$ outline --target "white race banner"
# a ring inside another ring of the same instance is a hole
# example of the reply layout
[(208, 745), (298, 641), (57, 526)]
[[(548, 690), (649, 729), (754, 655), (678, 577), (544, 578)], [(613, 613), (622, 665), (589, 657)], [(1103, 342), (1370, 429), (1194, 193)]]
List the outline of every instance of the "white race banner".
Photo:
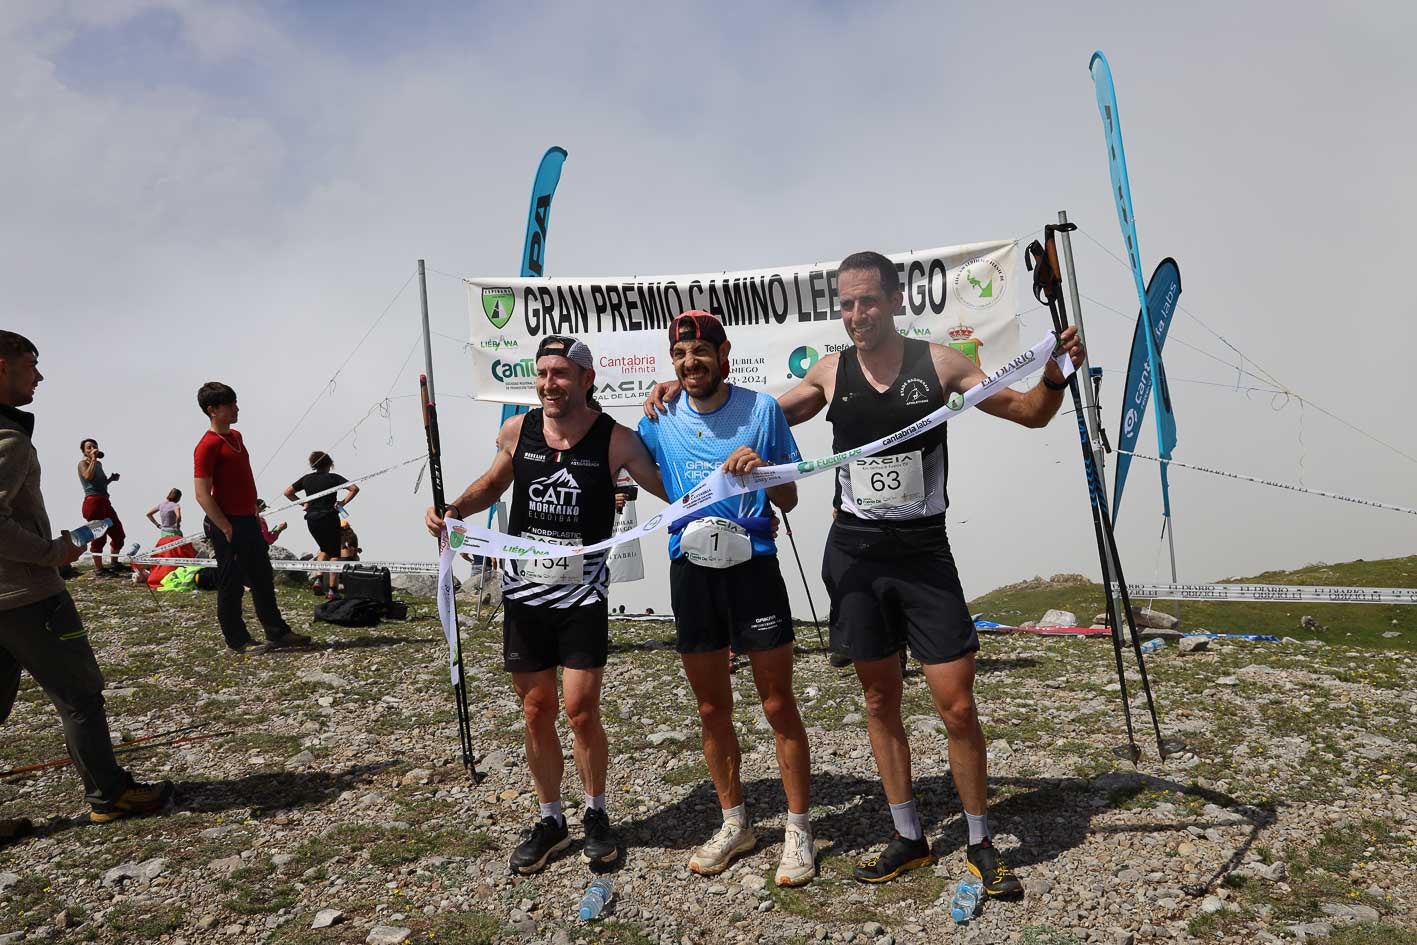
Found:
[[(848, 346), (837, 299), (837, 261), (743, 271), (679, 275), (537, 279), (492, 277), (468, 279), (473, 393), (478, 399), (535, 406), (534, 353), (541, 338), (554, 334), (573, 335), (589, 345), (596, 359), (596, 397), (604, 405), (639, 405), (656, 380), (672, 379), (667, 332), (671, 320), (685, 310), (702, 309), (722, 318), (732, 344), (729, 378), (735, 383), (776, 396), (794, 385), (819, 358)], [(1016, 316), (1024, 282), (1018, 271), (1020, 254), (1015, 241), (995, 241), (889, 255), (899, 271), (904, 297), (895, 325), (902, 335), (954, 346), (989, 374), (1020, 353)]]
[(1039, 372), (1051, 358), (1067, 377), (1075, 371), (1066, 354), (1057, 350), (1055, 335), (1051, 333), (967, 391), (949, 395), (946, 404), (900, 430), (869, 443), (825, 457), (793, 463), (759, 467), (744, 477), (728, 475), (721, 467), (664, 509), (639, 526), (588, 546), (564, 546), (522, 536), (511, 536), (449, 517), (445, 518), (449, 546), (456, 550), (505, 559), (544, 560), (597, 553), (637, 539), (694, 514), (700, 508), (737, 495), (795, 481), (868, 457), (957, 417), (1004, 388)]

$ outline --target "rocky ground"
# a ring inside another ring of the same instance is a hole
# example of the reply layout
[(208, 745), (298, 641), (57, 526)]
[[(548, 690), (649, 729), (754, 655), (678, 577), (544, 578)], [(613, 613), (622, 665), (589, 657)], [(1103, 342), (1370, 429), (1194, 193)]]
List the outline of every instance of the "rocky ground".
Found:
[[(40, 823), (38, 835), (0, 850), (0, 940), (195, 943), (521, 942), (566, 943), (854, 942), (887, 945), (932, 941), (1052, 943), (1181, 941), (1417, 943), (1414, 660), (1342, 646), (1211, 642), (1207, 650), (1181, 655), (1174, 642), (1147, 660), (1165, 734), (1185, 740), (1185, 751), (1159, 762), (1141, 699), (1132, 699), (1144, 759), (1134, 767), (1114, 752), (1125, 740), (1109, 643), (1016, 635), (985, 638), (978, 689), (991, 749), (992, 805), (997, 841), (1028, 886), (1023, 903), (990, 902), (968, 927), (954, 928), (946, 902), (963, 869), (963, 819), (946, 769), (946, 740), (918, 671), (906, 679), (918, 795), (939, 864), (877, 889), (852, 883), (850, 865), (885, 842), (890, 822), (869, 755), (855, 678), (829, 667), (809, 625), (801, 629), (796, 686), (812, 740), (814, 812), (821, 878), (800, 891), (772, 887), (784, 817), (772, 743), (745, 669), (735, 677), (748, 800), (762, 839), (758, 851), (715, 880), (688, 874), (687, 855), (717, 827), (718, 813), (698, 748), (696, 713), (663, 622), (617, 623), (605, 689), (612, 817), (627, 848), (609, 919), (587, 927), (573, 911), (591, 876), (575, 854), (531, 878), (508, 876), (505, 859), (536, 813), (522, 754), (519, 707), (497, 665), (498, 632), (470, 635), (466, 644), (473, 734), (486, 778), (474, 787), (461, 767), (441, 636), (428, 599), (413, 600), (411, 620), (360, 630), (313, 625), (320, 646), (306, 651), (233, 657), (222, 647), (209, 594), (153, 595), (119, 581), (71, 582), (106, 675), (114, 738), (166, 736), (122, 755), (138, 775), (177, 781), (178, 801), (169, 816), (87, 827), (77, 777), (63, 767), (0, 782), (0, 816), (28, 815)], [(42, 693), (27, 680), (0, 744), (0, 769), (64, 756), (58, 724)], [(285, 612), (304, 630), (315, 600), (297, 589), (282, 590)], [(565, 794), (578, 838), (580, 786), (568, 762)]]

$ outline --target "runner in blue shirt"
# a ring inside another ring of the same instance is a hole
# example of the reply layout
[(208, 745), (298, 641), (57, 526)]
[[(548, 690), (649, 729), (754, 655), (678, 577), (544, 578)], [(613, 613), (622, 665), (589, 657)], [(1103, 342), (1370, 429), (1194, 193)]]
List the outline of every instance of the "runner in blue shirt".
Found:
[[(809, 810), (810, 751), (792, 687), (794, 633), (786, 588), (778, 565), (768, 502), (789, 512), (798, 502), (795, 482), (718, 501), (672, 527), (669, 544), (671, 597), (676, 623), (677, 649), (699, 706), (703, 751), (723, 812), (723, 828), (693, 853), (688, 867), (700, 875), (716, 875), (757, 844), (746, 813), (740, 774), (740, 749), (734, 728), (728, 649), (749, 657), (765, 715), (775, 734), (779, 768), (787, 799), (788, 819), (776, 883), (784, 887), (808, 883), (816, 874)], [(687, 397), (678, 398), (663, 417), (641, 420), (638, 433), (657, 462), (670, 501), (675, 501), (720, 467), (740, 476), (758, 467), (801, 460), (783, 412), (773, 398), (726, 382), (730, 347), (723, 324), (707, 312), (691, 311), (679, 315), (670, 326), (671, 360)]]

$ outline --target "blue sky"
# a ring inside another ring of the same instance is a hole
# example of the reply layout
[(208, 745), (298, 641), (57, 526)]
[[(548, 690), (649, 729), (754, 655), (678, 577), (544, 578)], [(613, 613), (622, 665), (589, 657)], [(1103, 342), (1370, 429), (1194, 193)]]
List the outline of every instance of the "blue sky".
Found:
[[(781, 5), (421, 5), (126, 0), (109, 4), (18, 2), (0, 9), (1, 171), (11, 185), (0, 246), (7, 326), (36, 339), (49, 377), (36, 404), (51, 514), (61, 524), (78, 513), (70, 463), (79, 436), (97, 435), (125, 474), (118, 508), (132, 524), (172, 484), (185, 484), (191, 448), (203, 427), (191, 393), (212, 376), (242, 392), (243, 424), (269, 498), (300, 474), (303, 454), (336, 441), (389, 392), (412, 391), (413, 370), (399, 371), (417, 331), (416, 293), (405, 292), (329, 390), (327, 381), (423, 257), (435, 271), (429, 289), (436, 331), (465, 336), (466, 300), (456, 276), (515, 270), (531, 176), (547, 145), (569, 150), (547, 256), (552, 274), (713, 271), (828, 259), (865, 247), (893, 250), (1027, 235), (1064, 207), (1081, 225), (1079, 271), (1096, 363), (1122, 370), (1134, 311), (1131, 277), (1091, 240), (1120, 253), (1087, 57), (1103, 47), (1116, 73), (1145, 267), (1173, 254), (1184, 272), (1183, 305), (1294, 389), (1413, 455), (1409, 352), (1417, 338), (1410, 295), (1396, 276), (1410, 268), (1417, 187), (1409, 171), (1417, 68), (1401, 46), (1417, 18), (1410, 4), (1306, 11), (1276, 5), (1196, 4), (1158, 14), (1136, 5)], [(1182, 313), (1168, 349), (1182, 443), (1176, 458), (1415, 506), (1410, 461), (1283, 397), (1248, 389), (1235, 354)], [(984, 424), (955, 435), (955, 541), (970, 593), (1037, 573), (1097, 570), (1070, 422), (1037, 433)], [(1412, 527), (1387, 515), (1174, 474), (1181, 577), (1198, 581), (1279, 566), (1410, 551)], [(391, 476), (357, 523), (370, 551), (392, 557), (426, 553), (411, 476)], [(417, 453), (422, 438), (409, 397), (332, 452), (347, 475)], [(469, 481), (485, 464), (496, 408), (453, 400), (444, 407), (449, 483)], [(1156, 475), (1139, 463), (1129, 484), (1122, 536), (1139, 580), (1156, 576)], [(808, 562), (817, 558), (826, 493), (809, 489), (795, 524)], [(460, 345), (439, 339), (439, 390), (459, 390)], [(278, 455), (275, 449), (312, 399), (311, 417)], [(628, 591), (630, 602), (657, 604), (652, 580)], [(804, 451), (826, 444), (825, 426), (803, 432)]]

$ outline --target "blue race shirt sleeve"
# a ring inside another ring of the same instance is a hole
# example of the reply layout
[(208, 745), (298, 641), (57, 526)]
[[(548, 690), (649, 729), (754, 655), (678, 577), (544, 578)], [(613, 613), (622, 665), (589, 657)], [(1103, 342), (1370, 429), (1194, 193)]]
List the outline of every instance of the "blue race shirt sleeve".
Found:
[(655, 460), (657, 465), (663, 466), (662, 459), (659, 448), (659, 425), (647, 417), (641, 417), (637, 429), (637, 433), (651, 455)]

